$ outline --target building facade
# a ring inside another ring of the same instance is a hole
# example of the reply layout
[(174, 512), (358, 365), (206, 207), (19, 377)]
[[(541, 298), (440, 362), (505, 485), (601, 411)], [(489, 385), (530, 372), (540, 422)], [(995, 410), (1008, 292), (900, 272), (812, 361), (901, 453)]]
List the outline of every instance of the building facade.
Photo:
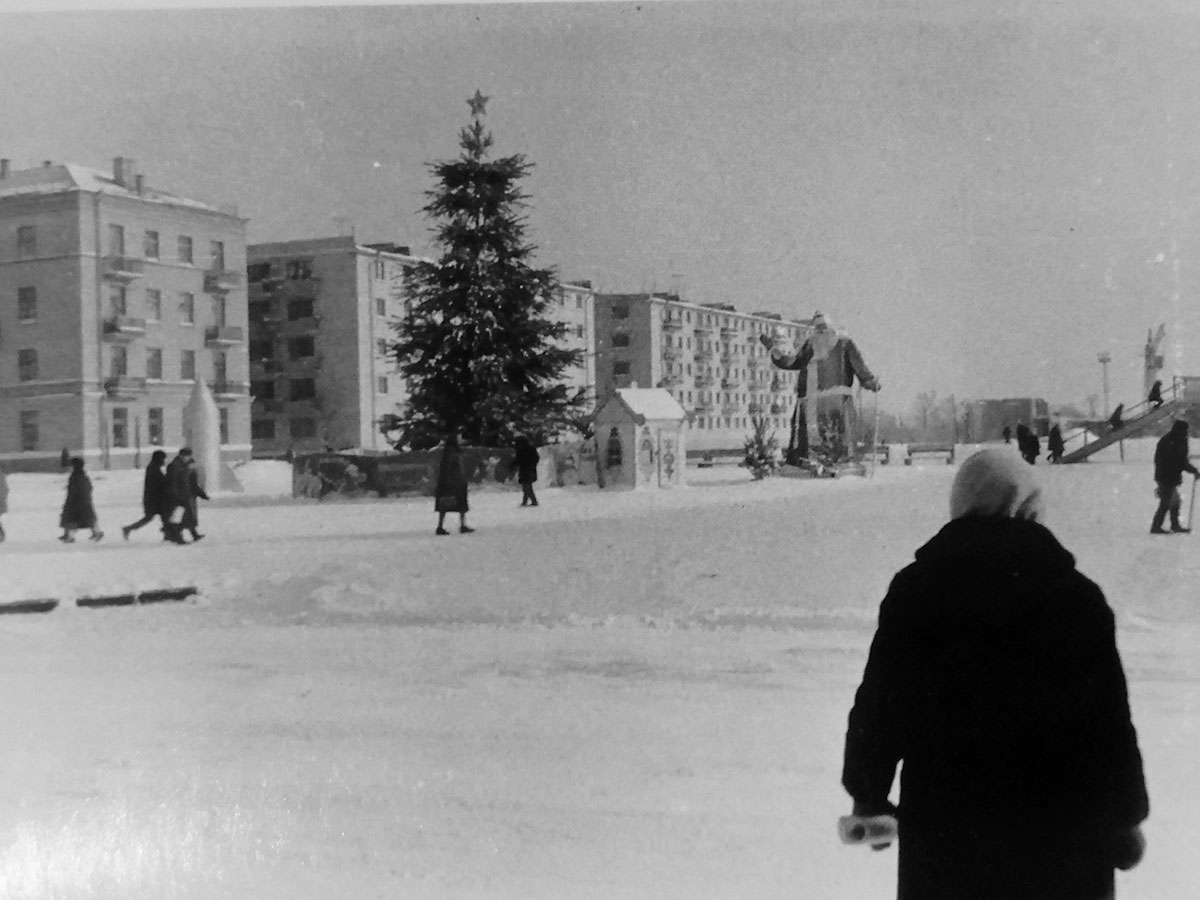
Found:
[[(407, 311), (405, 271), (419, 260), (407, 247), (394, 244), (361, 244), (349, 236), (250, 245), (248, 253), (250, 356), (253, 403), (252, 439), (255, 456), (269, 457), (331, 449), (382, 452), (392, 448), (378, 425), (385, 413), (402, 414), (408, 390), (388, 347), (396, 338), (395, 327)], [(593, 293), (587, 284), (567, 284), (560, 287), (551, 305), (551, 315), (568, 326), (565, 344), (584, 350), (582, 365), (566, 374), (569, 387), (584, 390), (593, 398)]]
[(796, 398), (796, 372), (776, 369), (759, 338), (764, 333), (776, 334), (783, 347), (801, 342), (811, 331), (810, 322), (783, 319), (781, 315), (768, 312), (741, 313), (729, 304), (692, 304), (666, 293), (597, 294), (595, 298), (596, 337), (595, 362), (598, 399), (603, 403), (614, 389), (634, 386), (666, 388), (689, 415), (685, 428), (689, 452), (740, 450), (753, 429), (752, 417), (762, 415), (785, 447)]
[(245, 221), (233, 211), (149, 187), (130, 159), (117, 156), (109, 173), (67, 163), (17, 171), (0, 159), (0, 339), (0, 461), (12, 471), (57, 470), (62, 451), (85, 458), (91, 467), (122, 468), (144, 465), (152, 448), (176, 449), (183, 440), (183, 411), (198, 377), (209, 381), (220, 412), (222, 455), (227, 462), (250, 457), (250, 412), (246, 334)]

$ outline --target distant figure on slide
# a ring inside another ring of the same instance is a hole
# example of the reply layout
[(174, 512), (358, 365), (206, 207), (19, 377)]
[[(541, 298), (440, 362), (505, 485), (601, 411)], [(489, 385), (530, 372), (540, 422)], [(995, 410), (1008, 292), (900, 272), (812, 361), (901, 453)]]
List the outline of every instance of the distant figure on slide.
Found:
[(1156, 380), (1153, 384), (1149, 392), (1147, 399), (1153, 409), (1157, 409), (1163, 405), (1162, 388), (1162, 384), (1161, 380)]
[(1063, 439), (1060, 425), (1056, 422), (1051, 428), (1048, 435), (1048, 461), (1053, 464), (1058, 463), (1065, 451), (1065, 445)]
[(1124, 410), (1123, 403), (1117, 405), (1108, 421), (1111, 431), (1116, 431), (1121, 429), (1124, 425), (1123, 418), (1123, 412)]
[[(1190, 472), (1194, 478), (1200, 476), (1200, 471), (1190, 463), (1188, 456), (1188, 422), (1176, 419), (1173, 423), (1171, 430), (1157, 442), (1154, 459), (1156, 490), (1159, 503), (1153, 518), (1150, 533), (1155, 534), (1186, 533), (1191, 530), (1180, 523), (1181, 500), (1179, 490), (1183, 472)], [(1162, 527), (1169, 513), (1171, 523), (1170, 533)]]
[(1005, 444), (1011, 443), (1012, 433), (1012, 429), (1007, 425), (1005, 425), (1002, 431), (1002, 436)]
[(1030, 465), (1034, 465), (1037, 457), (1040, 453), (1040, 441), (1034, 432), (1023, 422), (1017, 425), (1016, 433), (1018, 450), (1023, 459)]

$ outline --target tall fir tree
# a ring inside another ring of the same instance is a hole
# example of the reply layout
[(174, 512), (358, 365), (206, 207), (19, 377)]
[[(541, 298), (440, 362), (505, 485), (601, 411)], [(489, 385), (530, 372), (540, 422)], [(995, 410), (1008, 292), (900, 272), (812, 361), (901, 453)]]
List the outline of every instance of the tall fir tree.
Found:
[(488, 160), (492, 137), (483, 124), (487, 99), (478, 90), (470, 101), (472, 123), (460, 132), (461, 153), (457, 159), (429, 164), (436, 182), (423, 211), (438, 224), (432, 229), (442, 252), (438, 259), (415, 264), (408, 275), (409, 311), (396, 327), (397, 339), (390, 348), (408, 384), (409, 398), (402, 415), (384, 417), (381, 425), (397, 445), (419, 449), (434, 445), (450, 430), (465, 443), (481, 446), (506, 446), (520, 433), (538, 440), (573, 428), (584, 406), (582, 392), (572, 393), (562, 380), (568, 368), (581, 364), (582, 352), (564, 346), (568, 325), (552, 320), (548, 314), (558, 286), (554, 271), (530, 265), (535, 248), (524, 241), (526, 199), (518, 184), (533, 166), (521, 154)]

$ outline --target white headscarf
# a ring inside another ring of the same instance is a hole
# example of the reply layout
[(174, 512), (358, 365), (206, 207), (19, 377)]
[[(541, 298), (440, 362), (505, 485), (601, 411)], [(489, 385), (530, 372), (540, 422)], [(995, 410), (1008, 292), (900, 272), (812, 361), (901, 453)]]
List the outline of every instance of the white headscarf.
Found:
[(953, 482), (950, 499), (950, 515), (953, 520), (970, 515), (1021, 519), (1037, 521), (1042, 514), (1041, 489), (1034, 475), (1032, 467), (1010, 450), (986, 449), (974, 454), (964, 461)]

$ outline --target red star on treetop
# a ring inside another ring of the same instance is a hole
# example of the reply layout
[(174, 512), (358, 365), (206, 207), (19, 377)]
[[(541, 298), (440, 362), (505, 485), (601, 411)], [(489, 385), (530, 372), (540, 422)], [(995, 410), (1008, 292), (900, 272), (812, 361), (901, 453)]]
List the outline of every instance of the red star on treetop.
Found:
[(485, 96), (477, 89), (474, 96), (467, 101), (471, 108), (471, 112), (472, 116), (480, 116), (485, 115), (485, 108), (486, 104), (490, 98)]

